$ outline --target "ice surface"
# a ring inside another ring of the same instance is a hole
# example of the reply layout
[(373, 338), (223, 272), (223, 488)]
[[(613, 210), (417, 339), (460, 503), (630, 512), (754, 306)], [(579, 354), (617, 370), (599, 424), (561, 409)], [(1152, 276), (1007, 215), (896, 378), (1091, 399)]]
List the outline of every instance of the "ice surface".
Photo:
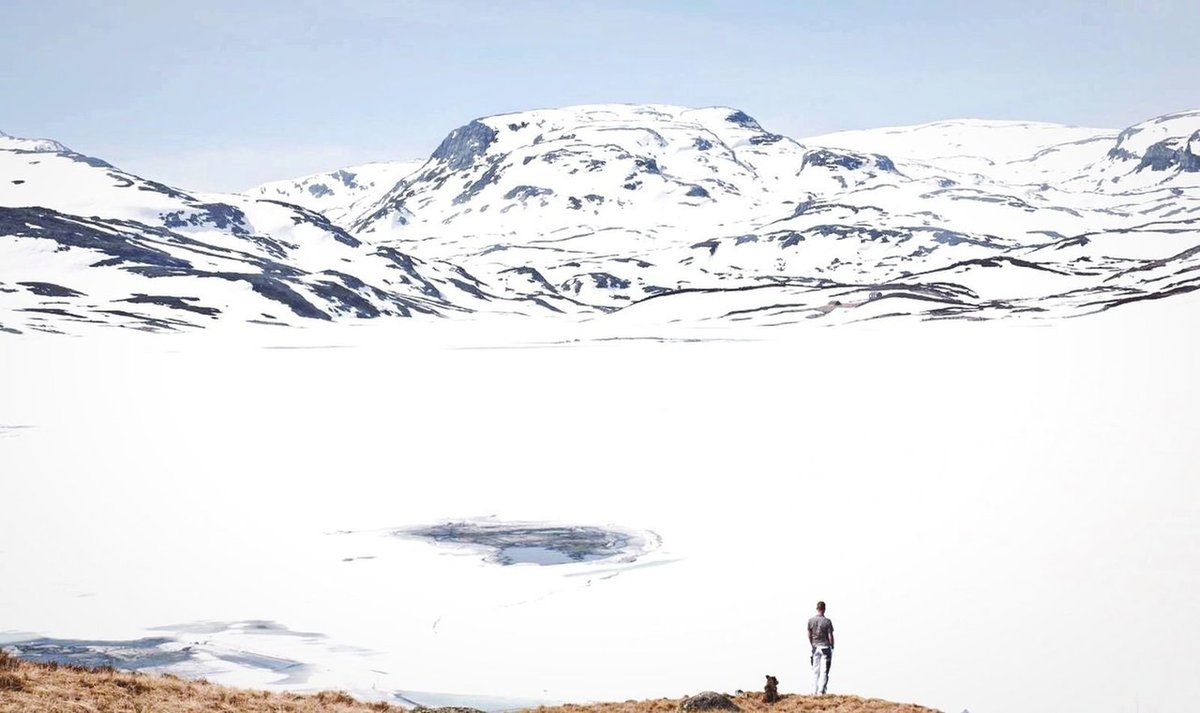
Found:
[[(159, 648), (190, 655), (165, 669), (231, 683), (292, 689), (346, 688), (363, 697), (433, 703), (642, 698), (751, 687), (771, 671), (787, 692), (806, 688), (805, 622), (816, 599), (828, 601), (840, 644), (831, 690), (961, 710), (1186, 710), (1200, 693), (1191, 664), (1200, 658), (1200, 614), (1192, 600), (1200, 580), (1196, 425), (1200, 390), (1194, 371), (1194, 295), (1047, 326), (910, 322), (775, 331), (723, 329), (615, 335), (453, 324), (268, 331), (9, 339), (0, 353), (0, 423), (30, 425), (0, 440), (5, 489), (0, 524), (0, 631), (8, 642), (49, 637), (60, 642), (171, 639)], [(464, 521), (567, 523), (656, 532), (662, 543), (643, 560), (497, 566), (481, 554), (388, 535), (398, 528)]]

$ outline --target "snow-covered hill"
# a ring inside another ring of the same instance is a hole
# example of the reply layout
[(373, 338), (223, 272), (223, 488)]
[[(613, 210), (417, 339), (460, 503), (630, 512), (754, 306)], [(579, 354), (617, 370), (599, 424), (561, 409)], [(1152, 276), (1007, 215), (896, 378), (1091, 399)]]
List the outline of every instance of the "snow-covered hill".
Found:
[(1196, 289), (1200, 240), (1200, 111), (1155, 118), (1120, 131), (1039, 123), (966, 120), (825, 135), (799, 141), (771, 132), (744, 112), (726, 107), (695, 109), (662, 105), (591, 105), (485, 117), (455, 129), (421, 164), (382, 163), (261, 186), (244, 195), (201, 195), (130, 175), (50, 141), (0, 138), (0, 303), (6, 328), (55, 328), (64, 320), (116, 322), (154, 329), (203, 324), (222, 317), (288, 323), (300, 319), (487, 312), (538, 314), (623, 312), (613, 320), (740, 320), (777, 324), (810, 319), (846, 321), (905, 315), (923, 318), (1045, 318), (1083, 314)]
[[(4, 137), (0, 146), (0, 294), (0, 330), (72, 330), (72, 324), (107, 324), (157, 330), (205, 326), (223, 318), (270, 324), (297, 324), (309, 319), (440, 316), (492, 309), (491, 303), (507, 303), (508, 295), (493, 295), (455, 265), (418, 259), (390, 247), (368, 245), (331, 222), (324, 214), (272, 199), (188, 192), (123, 172), (99, 159), (78, 154), (55, 142)], [(499, 311), (522, 311), (524, 305), (513, 302)]]

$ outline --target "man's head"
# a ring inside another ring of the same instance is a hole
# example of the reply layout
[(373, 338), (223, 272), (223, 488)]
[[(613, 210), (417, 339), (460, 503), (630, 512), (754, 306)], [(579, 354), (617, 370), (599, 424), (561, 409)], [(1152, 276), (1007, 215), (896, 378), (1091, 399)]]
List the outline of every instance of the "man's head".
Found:
[(824, 601), (818, 601), (816, 607), (818, 614), (824, 614), (826, 609), (826, 605)]

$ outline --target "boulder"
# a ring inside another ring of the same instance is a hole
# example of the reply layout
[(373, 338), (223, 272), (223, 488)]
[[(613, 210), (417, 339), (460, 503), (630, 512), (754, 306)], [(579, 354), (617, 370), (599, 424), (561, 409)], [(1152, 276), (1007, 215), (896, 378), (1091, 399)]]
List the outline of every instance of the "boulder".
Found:
[(679, 706), (679, 711), (705, 711), (716, 710), (739, 711), (739, 708), (727, 695), (711, 691), (706, 691), (684, 699)]

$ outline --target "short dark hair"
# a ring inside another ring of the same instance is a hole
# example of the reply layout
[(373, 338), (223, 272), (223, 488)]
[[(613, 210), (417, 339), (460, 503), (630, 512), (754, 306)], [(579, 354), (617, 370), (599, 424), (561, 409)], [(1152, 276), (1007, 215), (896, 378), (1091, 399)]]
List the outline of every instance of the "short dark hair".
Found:
[(816, 607), (817, 611), (824, 612), (826, 608), (826, 605), (824, 601), (818, 601)]

